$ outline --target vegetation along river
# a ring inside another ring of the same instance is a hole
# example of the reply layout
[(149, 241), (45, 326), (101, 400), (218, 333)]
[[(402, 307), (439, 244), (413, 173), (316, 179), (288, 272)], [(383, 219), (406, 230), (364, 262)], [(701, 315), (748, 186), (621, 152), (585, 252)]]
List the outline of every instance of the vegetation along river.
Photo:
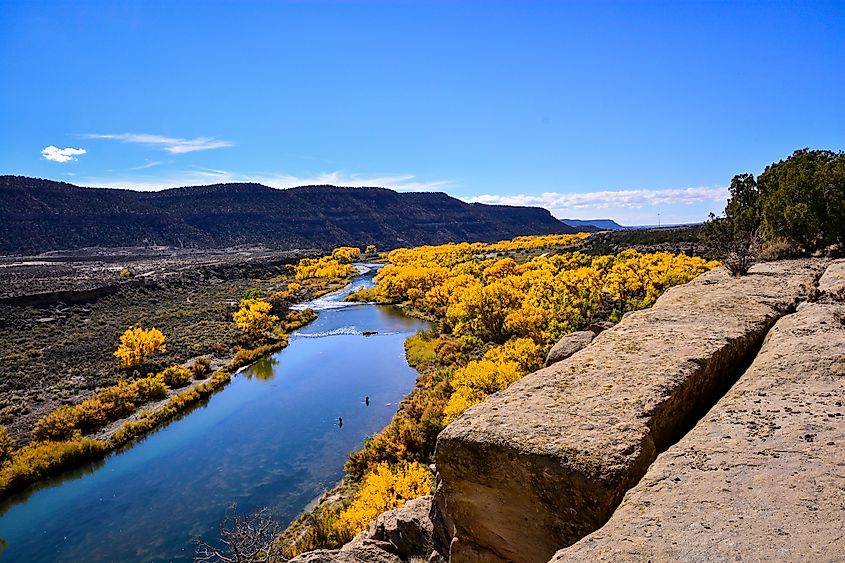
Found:
[[(292, 335), (288, 348), (244, 370), (208, 402), (127, 449), (12, 498), (0, 507), (0, 536), (3, 561), (190, 561), (194, 552), (193, 539), (200, 535), (214, 541), (227, 508), (236, 500), (241, 513), (268, 506), (279, 523), (286, 525), (313, 499), (340, 480), (346, 456), (388, 423), (402, 398), (413, 388), (416, 372), (406, 364), (403, 343), (408, 336), (428, 326), (424, 322), (404, 316), (398, 309), (373, 304), (344, 304), (343, 297), (355, 290), (373, 285), (374, 270), (357, 277), (349, 287), (306, 304), (319, 312), (318, 319)], [(363, 336), (362, 331), (378, 331), (377, 335)]]

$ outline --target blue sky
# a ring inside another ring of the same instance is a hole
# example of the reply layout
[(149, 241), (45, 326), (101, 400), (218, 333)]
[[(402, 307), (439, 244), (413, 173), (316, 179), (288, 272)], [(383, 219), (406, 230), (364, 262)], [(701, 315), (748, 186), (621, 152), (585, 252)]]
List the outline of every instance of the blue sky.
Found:
[(695, 221), (723, 208), (725, 187), (736, 172), (754, 172), (802, 147), (845, 149), (845, 2), (668, 2), (401, 1), (193, 2), (0, 2), (0, 173), (29, 175), (87, 185), (148, 189), (225, 181), (255, 180), (278, 187), (315, 183), (382, 185), (405, 190), (438, 190), (472, 201), (543, 205), (560, 217), (609, 217), (631, 224)]

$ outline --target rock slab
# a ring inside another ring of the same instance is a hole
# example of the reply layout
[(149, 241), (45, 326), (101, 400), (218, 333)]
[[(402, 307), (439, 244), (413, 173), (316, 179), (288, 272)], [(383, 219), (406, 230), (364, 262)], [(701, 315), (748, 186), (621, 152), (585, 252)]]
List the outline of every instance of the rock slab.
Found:
[[(656, 562), (683, 561), (842, 561), (845, 556), (845, 343), (845, 303), (807, 303), (775, 325), (754, 362), (722, 400), (683, 439), (659, 456), (641, 481), (629, 491), (607, 525), (557, 554), (554, 562), (607, 561)], [(825, 275), (821, 280), (843, 288), (845, 278)]]
[[(451, 549), (451, 562), (486, 561), (542, 562), (602, 526), (609, 518), (627, 490), (637, 483), (657, 456), (689, 428), (741, 373), (773, 324), (796, 307), (823, 269), (821, 261), (801, 260), (758, 265), (744, 278), (732, 278), (720, 267), (683, 286), (669, 289), (651, 309), (628, 314), (618, 325), (601, 333), (589, 346), (565, 360), (530, 375), (468, 411), (440, 434), (435, 458), (442, 483), (435, 495), (435, 549), (444, 554)], [(448, 546), (442, 538), (453, 538)]]

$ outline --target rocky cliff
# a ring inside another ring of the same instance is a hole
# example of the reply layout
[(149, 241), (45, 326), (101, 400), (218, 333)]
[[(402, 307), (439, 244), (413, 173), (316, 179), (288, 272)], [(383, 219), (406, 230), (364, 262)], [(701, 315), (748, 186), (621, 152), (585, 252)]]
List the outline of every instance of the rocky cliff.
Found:
[[(845, 261), (797, 260), (756, 265), (749, 276), (732, 278), (719, 268), (684, 286), (671, 289), (651, 309), (629, 314), (617, 325), (579, 343), (581, 349), (468, 410), (440, 434), (437, 447), (438, 488), (431, 504), (431, 559), (464, 562), (788, 560), (839, 561), (845, 548), (841, 522), (845, 513), (845, 423)], [(365, 547), (390, 554), (390, 561), (408, 561), (411, 557), (375, 527), (348, 546), (344, 558)], [(327, 551), (314, 561), (344, 560)]]

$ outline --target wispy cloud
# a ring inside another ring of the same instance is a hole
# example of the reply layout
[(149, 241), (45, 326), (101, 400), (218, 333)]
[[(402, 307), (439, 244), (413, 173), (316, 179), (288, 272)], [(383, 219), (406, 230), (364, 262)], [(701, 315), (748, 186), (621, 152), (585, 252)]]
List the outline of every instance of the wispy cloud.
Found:
[(146, 160), (145, 164), (134, 167), (129, 168), (129, 170), (135, 171), (148, 169), (157, 166), (161, 165), (165, 163), (164, 161), (160, 161)]
[(517, 195), (480, 195), (463, 199), (469, 202), (508, 205), (536, 206), (545, 207), (557, 215), (570, 210), (589, 209), (638, 209), (651, 206), (713, 202), (724, 202), (728, 196), (728, 189), (724, 187), (692, 187), (690, 188), (654, 190), (641, 189), (637, 190), (602, 191), (581, 193), (565, 193), (549, 192), (538, 195), (521, 194)]
[(81, 135), (82, 138), (115, 140), (127, 143), (135, 143), (160, 148), (171, 154), (180, 154), (220, 148), (231, 147), (234, 143), (209, 137), (199, 137), (191, 139), (176, 138), (150, 134), (124, 133), (120, 134), (87, 134)]
[(64, 163), (77, 160), (76, 156), (86, 154), (86, 149), (67, 147), (61, 149), (52, 145), (44, 148), (41, 152), (42, 157), (47, 160), (59, 163)]
[(99, 187), (122, 188), (146, 191), (155, 191), (168, 188), (215, 183), (240, 182), (254, 182), (280, 189), (284, 189), (306, 185), (322, 185), (327, 184), (348, 187), (368, 186), (373, 187), (384, 187), (401, 191), (441, 191), (452, 184), (447, 181), (423, 181), (410, 174), (394, 174), (372, 175), (348, 174), (338, 171), (326, 172), (305, 176), (266, 173), (262, 174), (240, 174), (227, 171), (204, 168), (198, 168), (175, 173), (168, 176), (155, 176), (134, 175), (119, 177), (89, 177), (84, 180), (85, 184)]

